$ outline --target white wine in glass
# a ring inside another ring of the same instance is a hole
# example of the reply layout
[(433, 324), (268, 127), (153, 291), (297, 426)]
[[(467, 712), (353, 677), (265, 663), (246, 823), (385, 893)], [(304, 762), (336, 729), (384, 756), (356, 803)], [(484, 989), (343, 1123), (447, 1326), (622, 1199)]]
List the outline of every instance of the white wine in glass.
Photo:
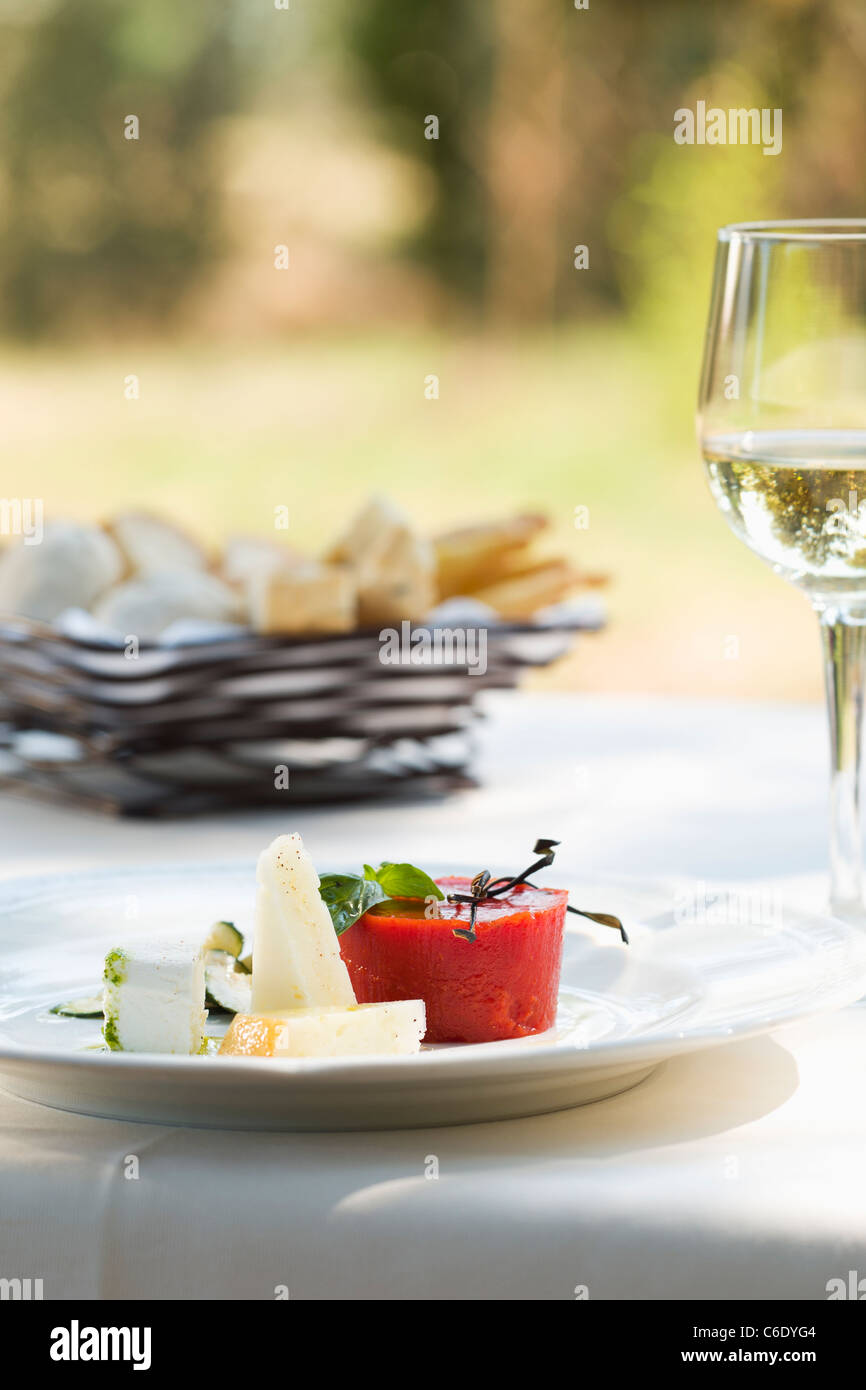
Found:
[(830, 865), (832, 910), (864, 921), (859, 785), (862, 710), (866, 669), (866, 220), (825, 222), (736, 224), (720, 230), (700, 395), (699, 434), (712, 493), (735, 533), (774, 570), (806, 593), (820, 619), (832, 748)]

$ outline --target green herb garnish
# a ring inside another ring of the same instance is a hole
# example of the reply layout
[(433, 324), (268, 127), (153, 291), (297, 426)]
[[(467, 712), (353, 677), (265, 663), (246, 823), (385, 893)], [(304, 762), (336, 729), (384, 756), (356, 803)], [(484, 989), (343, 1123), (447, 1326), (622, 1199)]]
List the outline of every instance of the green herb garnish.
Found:
[[(105, 957), (104, 981), (107, 986), (119, 986), (125, 980), (128, 967), (128, 959), (123, 949), (114, 949)], [(123, 1050), (117, 1029), (117, 1016), (109, 1011), (109, 999), (106, 991), (105, 1004), (105, 1018), (103, 1028), (103, 1037), (110, 1050), (115, 1051)]]
[(104, 983), (111, 985), (119, 985), (125, 980), (128, 965), (128, 961), (125, 952), (121, 949), (117, 948), (108, 953), (105, 959), (104, 972)]
[(379, 882), (368, 881), (359, 875), (347, 874), (326, 874), (320, 878), (320, 894), (330, 914), (336, 934), (340, 935), (350, 927), (372, 906), (387, 896)]
[(410, 864), (383, 862), (377, 869), (365, 864), (363, 876), (352, 874), (326, 874), (320, 878), (320, 894), (329, 912), (337, 935), (341, 935), (378, 902), (392, 898), (415, 899), (425, 900), (431, 896), (443, 900), (444, 894), (425, 872)]
[(110, 1050), (115, 1051), (119, 1051), (124, 1050), (121, 1043), (117, 1029), (117, 1019), (115, 1015), (111, 1014), (106, 1014), (103, 1030), (103, 1035), (105, 1042)]
[(386, 896), (393, 898), (425, 899), (430, 896), (444, 901), (444, 894), (427, 873), (408, 863), (393, 863), (385, 861), (375, 870), (369, 865), (364, 865), (364, 876), (367, 881), (377, 882), (383, 889)]

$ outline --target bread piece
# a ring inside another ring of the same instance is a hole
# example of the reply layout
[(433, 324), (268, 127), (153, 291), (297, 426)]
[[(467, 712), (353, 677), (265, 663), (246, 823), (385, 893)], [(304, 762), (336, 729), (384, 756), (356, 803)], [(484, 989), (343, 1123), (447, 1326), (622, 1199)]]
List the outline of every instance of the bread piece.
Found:
[(359, 619), (363, 627), (375, 627), (396, 622), (423, 618), (435, 602), (435, 558), (432, 545), (414, 532), (406, 516), (387, 499), (372, 497), (342, 538), (328, 554), (331, 559), (349, 566), (356, 576), (359, 604)]
[(379, 575), (359, 587), (359, 620), (362, 627), (374, 627), (391, 626), (404, 620), (415, 621), (423, 619), (435, 604), (434, 556), (430, 543), (403, 530), (392, 540)]
[(307, 567), (310, 563), (309, 558), (276, 540), (260, 537), (234, 536), (227, 539), (220, 563), (220, 574), (227, 582), (244, 584), (258, 571), (270, 572), (291, 570)]
[(561, 600), (580, 582), (580, 576), (564, 559), (543, 562), (493, 584), (475, 590), (473, 597), (495, 609), (503, 618), (517, 620), (530, 617), (537, 611)]
[(257, 631), (266, 635), (310, 633), (346, 632), (357, 625), (357, 591), (353, 575), (347, 567), (319, 565), (312, 563), (304, 569), (273, 572), (258, 570), (248, 579), (247, 594), (251, 623)]
[(119, 579), (123, 571), (123, 559), (113, 540), (99, 527), (68, 521), (59, 521), (47, 524), (40, 544), (27, 545), (22, 541), (8, 545), (0, 557), (0, 612), (50, 622), (67, 609), (75, 607), (86, 609), (106, 590)]
[(357, 573), (359, 584), (378, 582), (383, 576), (383, 569), (387, 563), (387, 553), (401, 533), (409, 529), (408, 520), (400, 510), (386, 498), (372, 496), (343, 535), (327, 553), (325, 558), (327, 563), (347, 565)]
[(464, 527), (441, 534), (434, 539), (437, 570), (437, 590), (440, 599), (474, 592), (481, 585), (488, 584), (512, 567), (520, 553), (549, 524), (542, 515), (525, 514), (500, 522)]
[(197, 570), (182, 570), (152, 574), (126, 581), (108, 592), (94, 608), (94, 616), (113, 630), (125, 636), (132, 635), (142, 640), (156, 640), (171, 623), (183, 619), (196, 619), (219, 622), (239, 621), (244, 616), (242, 601), (236, 592), (213, 575)]
[(106, 529), (116, 542), (125, 558), (128, 575), (145, 577), (156, 573), (207, 569), (208, 557), (203, 548), (180, 528), (158, 516), (145, 512), (131, 512), (115, 515), (106, 524)]

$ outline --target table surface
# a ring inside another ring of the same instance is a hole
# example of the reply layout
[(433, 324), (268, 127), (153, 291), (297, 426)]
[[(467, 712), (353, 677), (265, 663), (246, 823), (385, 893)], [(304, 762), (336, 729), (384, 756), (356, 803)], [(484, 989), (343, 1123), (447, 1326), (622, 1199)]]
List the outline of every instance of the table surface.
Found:
[[(633, 1091), (594, 1105), (527, 1120), (415, 1131), (305, 1135), (204, 1131), (92, 1119), (56, 1112), (0, 1094), (0, 1276), (42, 1278), (45, 1298), (274, 1298), (276, 1289), (302, 1299), (541, 1299), (604, 1298), (825, 1298), (829, 1279), (866, 1274), (866, 1124), (862, 1080), (866, 1066), (866, 1008), (857, 1006), (762, 1037), (668, 1062)], [(109, 864), (251, 857), (277, 832), (299, 828), (317, 861), (381, 858), (515, 864), (539, 835), (562, 839), (557, 865), (568, 872), (723, 880), (779, 879), (792, 899), (818, 901), (824, 890), (827, 738), (822, 711), (809, 707), (639, 697), (493, 696), (480, 736), (481, 787), (439, 803), (260, 813), (173, 823), (118, 822), (17, 799), (1, 797), (3, 876)]]

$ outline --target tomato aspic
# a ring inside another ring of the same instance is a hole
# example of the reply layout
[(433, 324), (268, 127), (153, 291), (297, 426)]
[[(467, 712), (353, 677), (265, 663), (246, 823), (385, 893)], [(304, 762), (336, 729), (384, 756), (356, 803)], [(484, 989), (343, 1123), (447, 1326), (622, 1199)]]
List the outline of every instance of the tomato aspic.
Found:
[[(533, 1035), (551, 1028), (555, 1021), (568, 891), (520, 884), (501, 896), (481, 901), (475, 911), (475, 940), (453, 935), (455, 929), (468, 929), (471, 909), (468, 903), (437, 902), (435, 917), (421, 900), (391, 898), (377, 903), (340, 936), (340, 950), (359, 1003), (371, 1003), (417, 998), (425, 1002), (427, 1022), (426, 1042), (482, 1042)], [(459, 876), (435, 880), (444, 894), (469, 892), (470, 880)]]

